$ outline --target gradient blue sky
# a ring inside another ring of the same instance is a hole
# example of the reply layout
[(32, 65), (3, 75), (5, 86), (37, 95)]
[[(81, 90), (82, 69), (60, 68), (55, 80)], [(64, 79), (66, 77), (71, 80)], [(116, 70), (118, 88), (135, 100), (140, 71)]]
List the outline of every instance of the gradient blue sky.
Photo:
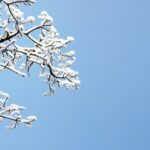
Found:
[(150, 1), (148, 0), (67, 0), (37, 0), (37, 4), (26, 13), (31, 14), (36, 14), (45, 8), (54, 18), (56, 26), (62, 37), (69, 35), (73, 35), (77, 40), (70, 47), (76, 50), (77, 61), (73, 67), (80, 72), (81, 88), (75, 92), (62, 89), (58, 89), (55, 96), (51, 97), (42, 97), (41, 94), (46, 88), (42, 81), (38, 78), (38, 70), (35, 65), (32, 71), (32, 77), (28, 79), (21, 78), (7, 71), (0, 74), (0, 79), (1, 87), (4, 91), (8, 91), (11, 95), (11, 99), (12, 103), (18, 103), (27, 106), (26, 114), (37, 114), (38, 120), (31, 129), (22, 126), (11, 132), (5, 128), (6, 123), (1, 123), (0, 134), (0, 149), (5, 150), (96, 150), (150, 150), (150, 59)]

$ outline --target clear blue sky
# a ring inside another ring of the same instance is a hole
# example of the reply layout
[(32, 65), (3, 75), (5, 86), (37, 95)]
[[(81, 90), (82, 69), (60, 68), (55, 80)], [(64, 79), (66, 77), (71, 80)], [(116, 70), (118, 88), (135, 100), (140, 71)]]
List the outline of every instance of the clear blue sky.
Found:
[(51, 97), (42, 97), (41, 93), (47, 89), (41, 80), (38, 77), (38, 71), (35, 65), (32, 71), (32, 77), (29, 79), (23, 79), (7, 71), (0, 74), (1, 89), (10, 93), (12, 103), (18, 103), (24, 105), (29, 109), (25, 110), (27, 114), (37, 114), (38, 120), (31, 129), (23, 126), (11, 131), (5, 129), (6, 123), (2, 123), (0, 129), (0, 149), (5, 150), (150, 150), (150, 0), (57, 0), (37, 0), (37, 4), (26, 13), (31, 14), (36, 14), (41, 10), (46, 9), (54, 18), (55, 24), (62, 37), (69, 35), (73, 35), (77, 40), (70, 47), (76, 50), (77, 61), (73, 67), (80, 72), (81, 88), (75, 92), (62, 89), (58, 89), (55, 96)]

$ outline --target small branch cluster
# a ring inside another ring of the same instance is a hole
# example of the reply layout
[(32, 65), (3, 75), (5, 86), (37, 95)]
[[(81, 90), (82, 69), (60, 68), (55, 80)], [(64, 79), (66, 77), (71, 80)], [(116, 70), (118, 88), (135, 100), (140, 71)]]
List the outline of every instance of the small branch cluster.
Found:
[[(1, 12), (0, 17), (0, 71), (7, 69), (23, 77), (30, 76), (30, 70), (33, 65), (37, 64), (41, 69), (39, 76), (45, 79), (44, 81), (48, 86), (48, 91), (43, 94), (47, 96), (53, 95), (55, 90), (54, 90), (56, 86), (60, 87), (63, 86), (69, 89), (77, 89), (80, 84), (78, 77), (78, 73), (70, 68), (75, 60), (75, 52), (71, 50), (68, 52), (64, 49), (68, 43), (73, 42), (74, 38), (70, 36), (64, 39), (60, 38), (58, 33), (56, 29), (53, 25), (53, 19), (46, 11), (42, 11), (36, 20), (34, 16), (25, 17), (24, 13), (18, 7), (23, 4), (25, 6), (34, 4), (35, 0), (3, 0), (0, 4), (1, 5), (0, 12)], [(25, 40), (30, 40), (32, 47), (25, 47), (19, 43)], [(21, 122), (19, 118), (16, 123)], [(29, 27), (32, 23), (33, 27)], [(34, 25), (37, 20), (37, 25)], [(8, 119), (12, 120), (11, 117)], [(7, 118), (2, 116), (0, 117)]]
[(11, 125), (8, 126), (8, 128), (13, 129), (11, 128), (16, 128), (18, 124), (22, 124), (23, 123), (27, 125), (29, 127), (33, 126), (32, 125), (32, 122), (38, 119), (34, 116), (29, 116), (25, 119), (22, 117), (21, 112), (21, 111), (25, 109), (26, 108), (15, 104), (12, 104), (8, 106), (7, 103), (9, 99), (9, 95), (8, 94), (1, 91), (0, 92), (0, 98), (1, 96), (0, 103), (0, 121), (4, 121), (2, 120), (7, 119), (12, 121)]

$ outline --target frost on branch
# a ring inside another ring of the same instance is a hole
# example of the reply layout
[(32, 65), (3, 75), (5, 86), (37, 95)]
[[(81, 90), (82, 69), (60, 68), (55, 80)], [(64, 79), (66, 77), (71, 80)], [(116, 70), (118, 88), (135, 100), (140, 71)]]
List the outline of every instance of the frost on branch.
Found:
[[(72, 51), (65, 51), (66, 45), (74, 40), (74, 38), (69, 36), (64, 39), (60, 38), (58, 33), (56, 29), (53, 25), (53, 19), (46, 11), (42, 11), (36, 20), (36, 18), (32, 16), (25, 16), (24, 12), (20, 10), (19, 6), (31, 6), (36, 1), (32, 0), (3, 0), (0, 4), (0, 71), (7, 69), (23, 77), (30, 76), (30, 68), (35, 64), (39, 65), (41, 69), (39, 76), (43, 78), (48, 87), (48, 91), (43, 94), (46, 96), (53, 95), (55, 87), (59, 87), (63, 86), (68, 89), (77, 89), (80, 84), (78, 77), (78, 72), (74, 71), (71, 67), (75, 59), (75, 52), (71, 50)], [(27, 40), (32, 43), (30, 47), (29, 46), (25, 47), (22, 43), (22, 40)], [(4, 116), (3, 116), (0, 114), (2, 118), (9, 118)], [(26, 122), (25, 120), (19, 120), (19, 124), (21, 121)], [(19, 108), (16, 104), (15, 107)], [(12, 120), (10, 115), (9, 119)]]

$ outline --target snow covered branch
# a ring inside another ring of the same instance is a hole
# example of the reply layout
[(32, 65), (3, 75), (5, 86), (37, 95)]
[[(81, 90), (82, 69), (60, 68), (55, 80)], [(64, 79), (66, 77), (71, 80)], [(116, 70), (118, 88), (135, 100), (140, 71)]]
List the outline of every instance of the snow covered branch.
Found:
[(2, 120), (7, 119), (11, 121), (12, 122), (11, 125), (8, 126), (8, 128), (16, 128), (18, 124), (24, 123), (25, 124), (30, 127), (32, 126), (32, 122), (38, 119), (34, 116), (29, 116), (25, 119), (22, 117), (21, 112), (21, 111), (25, 109), (26, 108), (15, 104), (12, 104), (8, 106), (7, 103), (9, 99), (9, 95), (8, 94), (1, 91), (0, 92), (0, 98), (1, 96), (0, 103), (0, 121), (4, 121)]
[[(24, 12), (22, 12), (19, 8), (20, 5), (30, 6), (36, 2), (33, 0), (3, 0), (0, 4), (0, 71), (7, 69), (23, 77), (30, 76), (30, 68), (35, 64), (39, 65), (41, 69), (39, 76), (43, 78), (48, 87), (48, 91), (43, 94), (46, 96), (54, 95), (55, 87), (59, 87), (63, 86), (68, 89), (78, 89), (80, 82), (78, 78), (78, 73), (72, 69), (72, 65), (75, 60), (75, 52), (71, 50), (72, 51), (66, 51), (65, 49), (67, 45), (75, 39), (69, 36), (64, 39), (59, 37), (59, 33), (53, 25), (53, 19), (46, 11), (42, 11), (38, 17), (38, 19), (32, 16), (25, 16)], [(6, 110), (5, 100), (1, 108), (0, 117), (12, 120), (16, 123), (12, 125), (15, 126), (19, 123), (27, 123), (28, 125), (28, 120), (21, 119), (17, 117), (11, 116), (8, 110), (4, 113), (2, 112)], [(27, 47), (22, 44), (21, 40), (27, 40), (31, 41), (32, 45)], [(15, 106), (18, 112), (20, 107), (16, 105)], [(12, 109), (15, 105), (11, 106), (7, 107)], [(34, 24), (37, 22), (37, 25)]]

